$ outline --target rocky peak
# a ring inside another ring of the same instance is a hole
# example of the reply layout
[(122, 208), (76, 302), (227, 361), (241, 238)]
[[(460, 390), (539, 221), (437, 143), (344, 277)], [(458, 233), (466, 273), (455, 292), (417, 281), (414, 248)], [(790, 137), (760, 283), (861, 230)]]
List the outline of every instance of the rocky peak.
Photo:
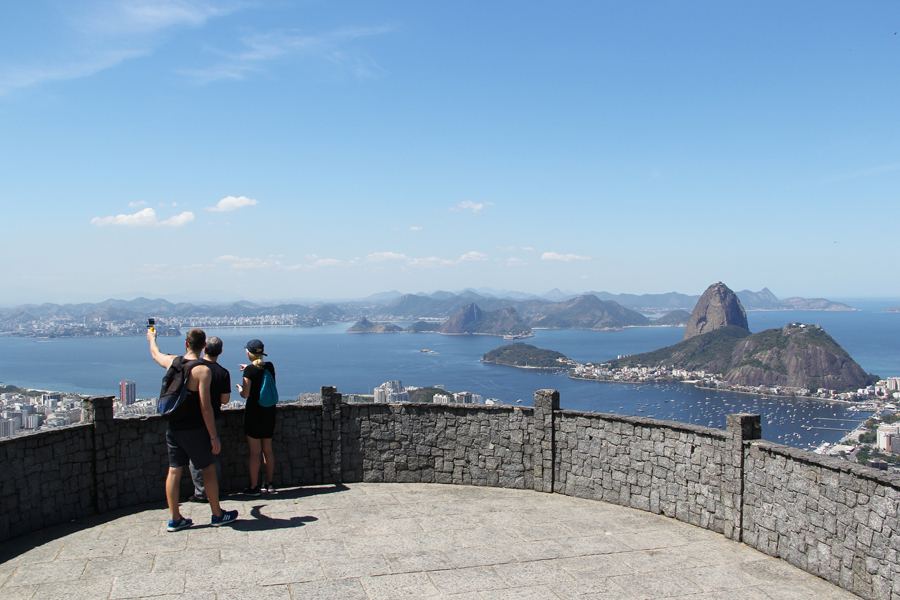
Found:
[(685, 329), (684, 340), (728, 326), (735, 326), (749, 331), (746, 313), (737, 295), (722, 282), (717, 282), (709, 287), (702, 295), (695, 306)]

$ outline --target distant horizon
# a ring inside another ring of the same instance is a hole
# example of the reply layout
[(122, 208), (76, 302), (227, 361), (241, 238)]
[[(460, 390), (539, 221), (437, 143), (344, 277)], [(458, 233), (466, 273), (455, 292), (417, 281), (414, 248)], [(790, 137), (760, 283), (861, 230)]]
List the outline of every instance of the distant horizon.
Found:
[[(509, 298), (502, 294), (521, 294), (543, 298), (557, 289), (566, 296), (574, 296), (593, 293), (652, 295), (674, 293), (697, 297), (704, 291), (686, 292), (671, 290), (660, 292), (645, 292), (613, 291), (600, 289), (575, 291), (567, 289), (554, 288), (537, 293), (518, 290), (500, 290), (488, 291), (481, 288), (468, 287), (454, 290), (442, 289), (423, 291), (386, 290), (353, 297), (305, 297), (256, 299), (245, 297), (218, 299), (195, 297), (184, 297), (148, 294), (109, 296), (98, 299), (75, 300), (71, 301), (45, 300), (0, 304), (0, 308), (6, 309), (29, 305), (53, 304), (57, 305), (98, 304), (108, 301), (117, 301), (130, 302), (138, 299), (157, 300), (176, 303), (219, 305), (247, 302), (262, 306), (270, 306), (282, 304), (327, 303), (358, 302), (364, 301), (374, 296), (393, 294), (426, 296), (440, 292), (446, 292), (458, 295), (467, 292), (473, 292), (484, 295), (494, 295), (499, 298)], [(848, 304), (857, 303), (883, 303), (887, 306), (893, 303), (900, 305), (900, 297), (890, 296), (829, 296), (796, 294), (789, 296), (779, 294), (769, 288), (780, 300), (791, 297), (812, 298), (824, 298), (828, 300)], [(747, 290), (757, 292), (763, 289), (738, 288), (730, 286), (736, 292)]]

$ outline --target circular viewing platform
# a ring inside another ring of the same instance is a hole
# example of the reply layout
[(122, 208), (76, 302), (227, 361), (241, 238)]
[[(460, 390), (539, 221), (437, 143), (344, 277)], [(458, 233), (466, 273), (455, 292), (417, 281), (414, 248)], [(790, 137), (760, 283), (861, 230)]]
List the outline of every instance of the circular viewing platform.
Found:
[(655, 514), (597, 501), (532, 491), (458, 485), (357, 483), (294, 488), (255, 498), (236, 496), (224, 498), (223, 507), (240, 509), (240, 520), (230, 527), (210, 528), (208, 505), (182, 504), (184, 515), (194, 518), (194, 528), (174, 533), (165, 532), (166, 511), (163, 506), (115, 512), (43, 530), (4, 542), (0, 555), (0, 595), (4, 600), (61, 598), (74, 599), (176, 598), (333, 599), (452, 598), (461, 599), (627, 599), (650, 598), (832, 599), (857, 597), (797, 568), (712, 532)]

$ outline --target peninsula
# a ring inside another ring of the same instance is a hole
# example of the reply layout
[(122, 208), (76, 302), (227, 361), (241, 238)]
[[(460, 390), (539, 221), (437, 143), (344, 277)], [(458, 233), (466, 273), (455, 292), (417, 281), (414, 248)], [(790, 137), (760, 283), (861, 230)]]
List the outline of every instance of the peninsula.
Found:
[(685, 329), (685, 339), (678, 344), (650, 352), (622, 358), (606, 364), (607, 369), (642, 368), (684, 371), (706, 374), (726, 385), (745, 387), (785, 388), (791, 390), (829, 390), (844, 392), (866, 387), (878, 378), (865, 372), (836, 341), (817, 325), (791, 323), (779, 329), (770, 329), (754, 334), (749, 331), (745, 312), (737, 295), (720, 282), (709, 287), (698, 302)]

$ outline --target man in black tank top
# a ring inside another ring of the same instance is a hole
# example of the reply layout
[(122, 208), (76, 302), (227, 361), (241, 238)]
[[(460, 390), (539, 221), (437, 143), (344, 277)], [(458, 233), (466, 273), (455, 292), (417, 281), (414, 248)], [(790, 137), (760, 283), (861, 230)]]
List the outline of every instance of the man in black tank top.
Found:
[[(166, 440), (170, 464), (166, 480), (166, 497), (171, 516), (166, 529), (171, 532), (190, 527), (194, 523), (181, 515), (179, 505), (179, 490), (183, 469), (191, 461), (202, 470), (207, 494), (212, 512), (211, 525), (217, 526), (233, 522), (237, 517), (237, 511), (223, 511), (219, 504), (218, 484), (213, 458), (221, 449), (216, 428), (210, 395), (212, 374), (208, 365), (199, 358), (206, 344), (206, 335), (201, 329), (191, 329), (187, 335), (183, 358), (184, 370), (188, 374), (186, 384), (188, 392), (183, 404), (169, 417)], [(152, 358), (163, 368), (169, 369), (178, 357), (160, 352), (156, 340), (156, 328), (148, 330), (147, 337)]]
[[(231, 380), (229, 371), (216, 362), (223, 349), (223, 341), (218, 337), (213, 336), (207, 339), (207, 343), (203, 353), (204, 362), (211, 371), (210, 395), (217, 431), (221, 430), (223, 423), (221, 416), (221, 407), (230, 401)], [(208, 502), (202, 472), (191, 460), (190, 465), (190, 471), (194, 486), (194, 494), (187, 500), (195, 502)], [(221, 495), (222, 477), (220, 454), (213, 457), (215, 467)]]

